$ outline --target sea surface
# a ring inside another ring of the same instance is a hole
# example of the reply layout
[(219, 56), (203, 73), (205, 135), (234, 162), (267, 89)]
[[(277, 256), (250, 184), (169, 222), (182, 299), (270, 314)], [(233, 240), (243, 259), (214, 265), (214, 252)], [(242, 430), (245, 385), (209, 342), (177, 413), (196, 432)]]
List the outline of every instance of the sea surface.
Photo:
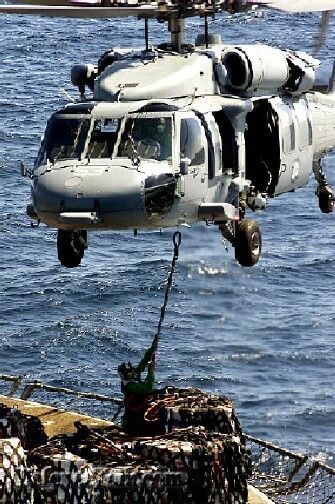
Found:
[[(114, 395), (120, 394), (116, 367), (122, 360), (138, 362), (155, 332), (172, 252), (172, 230), (139, 233), (137, 237), (128, 232), (96, 232), (89, 235), (89, 248), (79, 269), (69, 270), (61, 267), (56, 257), (56, 231), (43, 226), (32, 228), (24, 210), (30, 198), (29, 180), (19, 177), (19, 163), (21, 159), (32, 165), (48, 116), (68, 101), (63, 90), (76, 98), (77, 91), (69, 82), (72, 64), (96, 62), (102, 52), (112, 47), (143, 47), (143, 22), (129, 19), (103, 20), (68, 20), (2, 15), (0, 21), (0, 373), (19, 374), (54, 385)], [(316, 183), (312, 179), (306, 188), (270, 201), (266, 212), (255, 215), (263, 230), (263, 254), (260, 263), (252, 269), (244, 269), (234, 262), (232, 248), (226, 252), (217, 229), (201, 224), (182, 229), (182, 242), (178, 266), (157, 358), (157, 384), (191, 385), (233, 398), (244, 431), (293, 450), (308, 452), (332, 463), (335, 455), (334, 331), (335, 321), (335, 216), (321, 214), (315, 194)], [(224, 41), (237, 43), (257, 41), (298, 50), (312, 51), (320, 14), (287, 15), (261, 11), (237, 16), (221, 15), (210, 22), (210, 31), (220, 33)], [(334, 56), (335, 27), (331, 27), (319, 57), (329, 67)], [(167, 40), (166, 25), (151, 21), (150, 41)], [(203, 30), (203, 21), (195, 19), (187, 22), (187, 41), (194, 42), (195, 35)], [(98, 403), (94, 407), (80, 400), (78, 407), (108, 417), (112, 411)], [(335, 156), (330, 154), (325, 163), (330, 183), (335, 184)], [(51, 399), (59, 405), (74, 406), (72, 399)]]

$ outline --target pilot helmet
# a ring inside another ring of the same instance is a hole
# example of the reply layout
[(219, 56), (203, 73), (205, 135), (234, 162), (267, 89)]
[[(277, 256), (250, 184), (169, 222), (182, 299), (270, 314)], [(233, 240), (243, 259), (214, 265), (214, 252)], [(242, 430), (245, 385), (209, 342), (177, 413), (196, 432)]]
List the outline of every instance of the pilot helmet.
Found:
[(157, 125), (157, 131), (160, 133), (164, 132), (166, 128), (166, 119), (162, 117), (158, 119), (160, 120), (159, 121)]

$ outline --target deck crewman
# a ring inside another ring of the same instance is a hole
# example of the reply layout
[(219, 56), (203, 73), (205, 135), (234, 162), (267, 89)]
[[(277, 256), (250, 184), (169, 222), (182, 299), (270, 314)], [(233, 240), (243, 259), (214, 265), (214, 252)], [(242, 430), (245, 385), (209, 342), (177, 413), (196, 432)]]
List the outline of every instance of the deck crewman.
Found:
[[(143, 358), (137, 366), (133, 366), (130, 362), (119, 365), (118, 372), (121, 379), (121, 390), (124, 395), (124, 406), (125, 410), (123, 418), (123, 426), (126, 432), (134, 434), (138, 434), (145, 433), (146, 427), (146, 423), (144, 416), (154, 389), (154, 383), (155, 379), (154, 375), (155, 365), (155, 345), (153, 345), (146, 350)], [(141, 372), (142, 374), (147, 366), (147, 376), (143, 381), (141, 378)]]

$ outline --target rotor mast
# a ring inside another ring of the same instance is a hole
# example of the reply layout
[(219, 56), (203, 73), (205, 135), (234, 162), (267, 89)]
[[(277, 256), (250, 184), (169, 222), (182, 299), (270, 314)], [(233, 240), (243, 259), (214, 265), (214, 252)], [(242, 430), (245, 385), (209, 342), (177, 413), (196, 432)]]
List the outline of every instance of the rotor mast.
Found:
[(171, 35), (171, 43), (173, 47), (177, 48), (178, 52), (180, 52), (184, 41), (185, 29), (185, 25), (184, 18), (182, 18), (176, 14), (176, 15), (171, 16), (168, 20), (168, 29)]

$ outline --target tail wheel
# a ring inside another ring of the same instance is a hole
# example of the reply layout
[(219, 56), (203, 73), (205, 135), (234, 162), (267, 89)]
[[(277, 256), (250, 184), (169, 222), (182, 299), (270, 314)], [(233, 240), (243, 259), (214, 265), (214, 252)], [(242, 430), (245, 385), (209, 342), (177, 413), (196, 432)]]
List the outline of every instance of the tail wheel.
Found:
[(73, 231), (69, 231), (58, 229), (57, 243), (58, 259), (62, 265), (68, 268), (71, 268), (79, 266), (84, 255), (84, 251), (87, 247), (87, 230)]
[(254, 220), (248, 219), (243, 219), (237, 223), (235, 231), (235, 258), (238, 262), (240, 264), (245, 267), (250, 267), (254, 265), (259, 261), (261, 254), (262, 243), (260, 227)]

